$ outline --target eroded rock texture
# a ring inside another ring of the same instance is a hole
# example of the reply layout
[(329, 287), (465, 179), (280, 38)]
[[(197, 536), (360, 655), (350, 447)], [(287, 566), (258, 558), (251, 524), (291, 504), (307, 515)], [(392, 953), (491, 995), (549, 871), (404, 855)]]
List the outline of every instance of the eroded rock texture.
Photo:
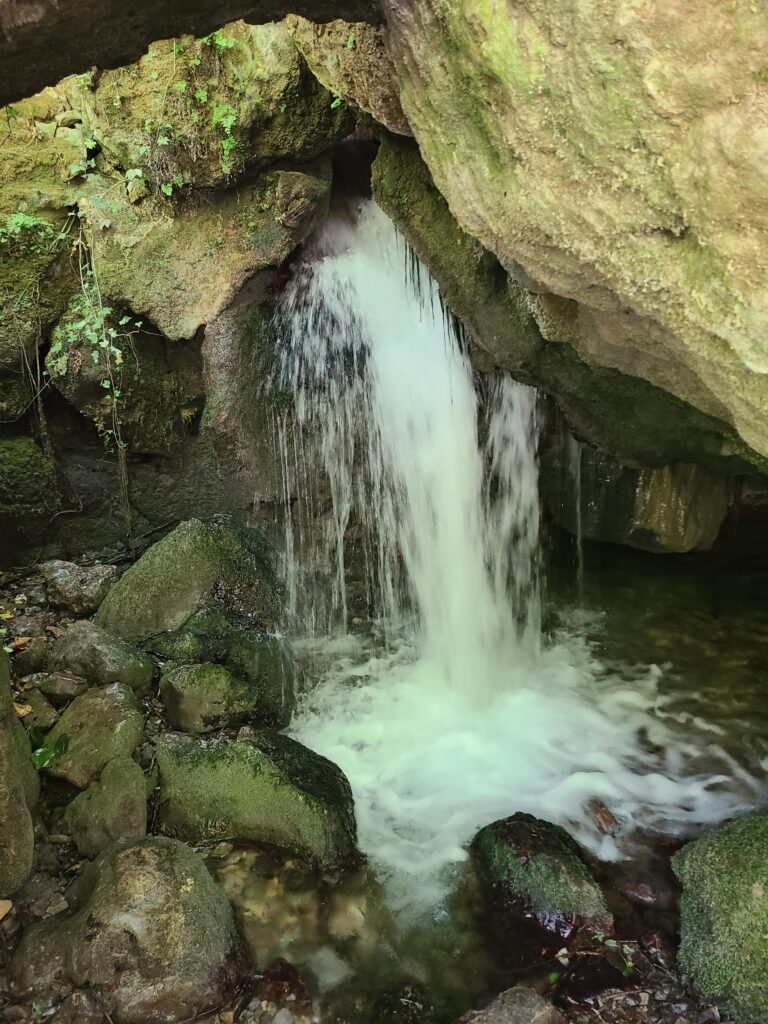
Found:
[(534, 305), (544, 336), (571, 343), (586, 362), (648, 380), (707, 414), (730, 423), (756, 451), (768, 453), (768, 351), (764, 339), (768, 318), (767, 272), (768, 166), (763, 158), (768, 87), (766, 57), (768, 22), (760, 5), (727, 5), (711, 0), (699, 5), (611, 2), (607, 0), (484, 4), (463, 0), (451, 4), (386, 0), (389, 46), (400, 82), (402, 106), (435, 182), (461, 226), (497, 255), (509, 273), (520, 267), (536, 288), (576, 302), (569, 337), (555, 337)]

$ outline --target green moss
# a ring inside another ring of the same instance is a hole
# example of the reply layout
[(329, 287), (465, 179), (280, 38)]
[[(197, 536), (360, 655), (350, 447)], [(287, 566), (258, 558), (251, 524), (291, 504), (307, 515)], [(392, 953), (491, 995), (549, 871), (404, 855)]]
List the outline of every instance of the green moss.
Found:
[(281, 734), (262, 732), (235, 740), (199, 740), (173, 732), (163, 736), (157, 747), (163, 827), (169, 833), (194, 842), (225, 839), (248, 843), (263, 843), (296, 853), (326, 867), (340, 864), (351, 856), (356, 836), (351, 790), (343, 773), (334, 764)]
[(717, 1001), (738, 1024), (762, 1024), (768, 1017), (768, 868), (768, 817), (759, 815), (731, 822), (685, 847), (673, 860), (673, 867), (682, 884), (680, 965), (686, 977), (709, 999)]
[(480, 830), (472, 842), (472, 856), (481, 878), (490, 889), (499, 893), (504, 899), (518, 902), (528, 910), (536, 914), (572, 915), (594, 921), (596, 929), (603, 926), (609, 917), (602, 892), (584, 864), (578, 847), (563, 828), (525, 814), (517, 814), (510, 818), (495, 822)]
[(160, 686), (160, 694), (167, 711), (169, 724), (174, 728), (193, 733), (204, 733), (249, 722), (257, 722), (260, 694), (258, 686), (241, 680), (222, 666), (208, 663), (184, 666), (173, 669), (162, 676)]

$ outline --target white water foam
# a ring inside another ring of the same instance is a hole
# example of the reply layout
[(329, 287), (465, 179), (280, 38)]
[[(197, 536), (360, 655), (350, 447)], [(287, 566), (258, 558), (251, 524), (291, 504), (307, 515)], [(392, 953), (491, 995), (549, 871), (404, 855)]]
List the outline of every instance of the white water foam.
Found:
[[(717, 821), (754, 803), (757, 783), (744, 774), (738, 785), (710, 767), (721, 756), (707, 724), (687, 721), (683, 732), (671, 706), (659, 696), (660, 669), (606, 666), (579, 634), (565, 632), (541, 645), (538, 575), (538, 514), (534, 393), (506, 378), (496, 383), (482, 431), (470, 363), (440, 304), (435, 285), (376, 206), (365, 202), (353, 220), (328, 229), (310, 262), (298, 270), (282, 307), (283, 342), (280, 386), (293, 392), (293, 410), (280, 423), (286, 479), (289, 567), (297, 616), (308, 564), (325, 576), (327, 601), (306, 600), (302, 611), (315, 648), (319, 679), (303, 698), (290, 733), (340, 765), (350, 779), (356, 801), (361, 846), (387, 879), (398, 907), (434, 907), (450, 886), (451, 868), (466, 858), (465, 846), (479, 826), (519, 810), (567, 825), (577, 839), (604, 858), (619, 857), (621, 841), (599, 834), (587, 808), (591, 799), (608, 804), (626, 833), (639, 825), (674, 832)], [(369, 601), (376, 605), (380, 641), (344, 635), (348, 614), (346, 538), (351, 527), (363, 536)]]

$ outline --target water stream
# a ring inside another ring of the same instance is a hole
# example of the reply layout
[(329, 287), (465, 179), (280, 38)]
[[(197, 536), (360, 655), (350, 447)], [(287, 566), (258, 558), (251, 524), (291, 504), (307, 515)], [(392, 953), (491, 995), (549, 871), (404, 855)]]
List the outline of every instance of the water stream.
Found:
[[(330, 223), (293, 276), (280, 308), (280, 363), (273, 386), (289, 396), (275, 429), (284, 470), (286, 571), (292, 610), (309, 682), (290, 730), (292, 735), (342, 766), (355, 793), (360, 845), (386, 887), (390, 906), (404, 917), (440, 914), (466, 859), (466, 845), (478, 827), (519, 810), (563, 824), (589, 850), (607, 860), (623, 857), (638, 828), (680, 836), (752, 806), (764, 797), (762, 773), (754, 763), (739, 769), (721, 742), (721, 732), (686, 691), (686, 711), (665, 682), (669, 669), (653, 663), (607, 655), (599, 640), (599, 612), (560, 608), (558, 624), (543, 636), (536, 457), (536, 396), (531, 390), (500, 376), (481, 405), (461, 333), (441, 305), (436, 285), (376, 205), (368, 202)], [(589, 807), (595, 799), (605, 803), (620, 822), (617, 836), (599, 832)]]

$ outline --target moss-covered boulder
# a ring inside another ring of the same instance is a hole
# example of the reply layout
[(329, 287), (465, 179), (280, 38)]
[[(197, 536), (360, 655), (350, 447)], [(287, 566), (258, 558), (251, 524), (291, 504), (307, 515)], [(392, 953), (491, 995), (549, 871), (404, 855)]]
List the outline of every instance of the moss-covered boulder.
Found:
[(183, 523), (149, 549), (122, 577), (109, 594), (97, 613), (96, 622), (127, 641), (142, 641), (161, 633), (179, 630), (197, 612), (210, 604), (228, 619), (233, 618), (254, 626), (273, 626), (279, 618), (281, 603), (270, 550), (266, 540), (257, 531), (238, 527), (227, 517), (218, 517), (208, 524), (195, 519)]
[(48, 664), (50, 669), (67, 672), (86, 679), (92, 686), (116, 682), (124, 684), (139, 694), (147, 693), (151, 685), (154, 672), (154, 663), (147, 655), (89, 620), (82, 620), (70, 626), (54, 644), (49, 655)]
[(87, 127), (111, 163), (128, 171), (133, 182), (137, 170), (152, 189), (223, 185), (249, 171), (255, 171), (285, 159), (307, 162), (351, 132), (355, 119), (310, 74), (285, 23), (250, 25), (237, 21), (201, 39), (183, 36), (154, 43), (138, 63), (101, 74), (98, 79), (81, 87), (79, 95)]
[(64, 822), (78, 849), (84, 855), (93, 857), (117, 839), (139, 839), (147, 833), (147, 784), (143, 771), (131, 757), (119, 756), (107, 763), (98, 780), (92, 783), (65, 808)]
[(6, 898), (22, 885), (31, 871), (34, 853), (34, 836), (31, 810), (35, 805), (39, 790), (39, 781), (31, 760), (30, 742), (14, 710), (10, 685), (10, 662), (7, 654), (0, 650), (0, 822), (0, 898)]
[(166, 709), (168, 721), (173, 728), (192, 733), (207, 733), (220, 729), (258, 720), (259, 691), (256, 687), (239, 679), (222, 666), (210, 663), (181, 666), (162, 674), (160, 685), (160, 695)]
[(47, 768), (49, 773), (65, 780), (82, 789), (95, 781), (109, 762), (119, 757), (130, 757), (141, 739), (144, 723), (133, 691), (123, 683), (112, 683), (105, 686), (88, 690), (69, 704), (54, 727), (46, 736), (46, 746), (55, 750), (61, 743), (66, 743), (66, 751), (57, 756)]
[(8, 565), (15, 565), (23, 548), (32, 543), (42, 544), (46, 538), (59, 503), (54, 464), (46, 453), (30, 437), (16, 437), (0, 441), (0, 561)]
[(500, 957), (507, 966), (525, 968), (546, 961), (564, 946), (569, 946), (581, 938), (589, 938), (596, 932), (612, 931), (612, 920), (601, 891), (585, 864), (578, 846), (563, 828), (526, 814), (519, 813), (488, 825), (478, 832), (471, 844), (471, 856), (478, 875), (490, 928), (497, 940)]
[[(269, 170), (234, 190), (198, 190), (188, 196), (150, 196), (133, 205), (121, 181), (106, 176), (99, 194), (93, 187), (79, 205), (95, 228), (91, 236), (93, 258), (98, 271), (100, 289), (115, 307), (125, 308), (172, 340), (191, 339), (199, 328), (211, 321), (231, 302), (245, 282), (260, 270), (279, 266), (327, 213), (331, 173), (330, 158), (323, 157), (298, 169)], [(106, 214), (101, 207), (102, 201), (108, 205)]]
[(768, 1017), (768, 863), (768, 815), (755, 815), (730, 822), (686, 846), (673, 860), (673, 867), (682, 884), (680, 965), (685, 976), (706, 998), (716, 1001), (737, 1024), (762, 1024)]
[(67, 896), (72, 910), (32, 926), (23, 936), (12, 961), (11, 974), (17, 993), (46, 995), (61, 982), (93, 991), (101, 1011), (117, 1024), (141, 1024), (187, 1020), (225, 1005), (244, 980), (247, 962), (229, 902), (213, 880), (201, 858), (182, 843), (169, 838), (155, 837), (119, 842), (107, 848), (83, 872)]
[(351, 788), (338, 766), (284, 735), (265, 731), (231, 740), (225, 738), (199, 739), (179, 733), (166, 733), (157, 745), (157, 760), (160, 776), (159, 809), (163, 830), (192, 842), (226, 839), (244, 843), (268, 844), (294, 853), (327, 868), (347, 861), (354, 849), (356, 830)]

